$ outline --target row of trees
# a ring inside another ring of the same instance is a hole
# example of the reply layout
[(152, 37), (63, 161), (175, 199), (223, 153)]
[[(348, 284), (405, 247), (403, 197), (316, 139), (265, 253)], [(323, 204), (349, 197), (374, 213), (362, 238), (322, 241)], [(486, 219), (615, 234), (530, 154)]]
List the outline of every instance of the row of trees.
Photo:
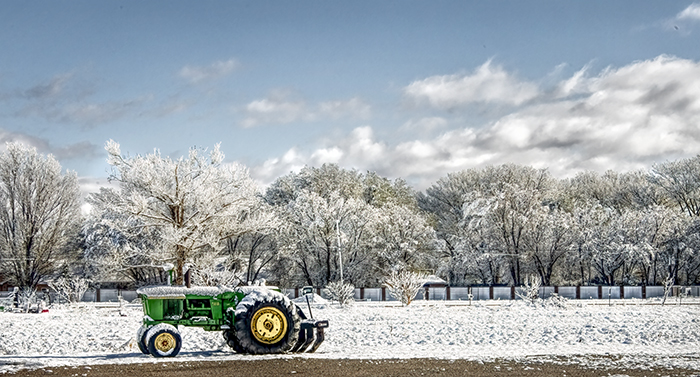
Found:
[(700, 196), (700, 160), (695, 158), (653, 166), (651, 171), (620, 174), (610, 171), (602, 175), (590, 172), (582, 173), (571, 179), (555, 180), (546, 171), (515, 165), (506, 165), (464, 171), (448, 175), (418, 196), (421, 208), (433, 216), (438, 239), (442, 241), (441, 254), (439, 271), (455, 284), (473, 283), (522, 285), (528, 275), (537, 275), (543, 285), (634, 284), (659, 284), (669, 278), (680, 284), (698, 283), (700, 272), (700, 222), (694, 206)]
[(341, 280), (359, 286), (378, 286), (400, 271), (432, 272), (456, 285), (491, 284), (521, 285), (535, 275), (543, 285), (587, 284), (657, 284), (670, 279), (681, 285), (700, 282), (700, 157), (654, 165), (651, 170), (626, 173), (582, 173), (571, 179), (557, 180), (545, 170), (516, 165), (503, 165), (462, 171), (445, 176), (423, 192), (417, 193), (401, 179), (391, 180), (370, 172), (365, 174), (331, 165), (311, 167), (280, 177), (264, 191), (259, 190), (243, 165), (223, 163), (224, 156), (217, 146), (209, 152), (193, 148), (188, 156), (174, 159), (155, 153), (130, 157), (122, 154), (117, 142), (106, 143), (114, 186), (88, 196), (91, 213), (82, 219), (76, 174), (62, 174), (58, 162), (20, 144), (9, 144), (0, 159), (0, 228), (0, 263), (6, 278), (20, 287), (33, 287), (43, 279), (78, 275), (96, 281), (130, 280), (135, 285), (165, 282), (171, 268), (175, 282), (181, 284), (188, 269), (198, 284), (242, 284), (263, 279), (288, 287), (305, 285), (324, 286)]

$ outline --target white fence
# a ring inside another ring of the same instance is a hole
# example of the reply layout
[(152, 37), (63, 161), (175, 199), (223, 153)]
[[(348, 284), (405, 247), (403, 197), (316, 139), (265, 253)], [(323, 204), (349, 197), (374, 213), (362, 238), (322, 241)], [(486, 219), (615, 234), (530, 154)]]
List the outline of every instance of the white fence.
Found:
[[(538, 297), (547, 298), (555, 293), (563, 297), (571, 299), (629, 299), (658, 298), (664, 296), (664, 288), (660, 286), (579, 286), (565, 286), (560, 287), (540, 287)], [(472, 300), (504, 300), (519, 299), (520, 287), (486, 287), (427, 287), (420, 290), (415, 297), (416, 300), (470, 300), (470, 293)], [(100, 289), (87, 291), (81, 300), (85, 302), (118, 302), (120, 295), (126, 302), (132, 302), (138, 298), (135, 290)], [(396, 301), (386, 288), (356, 288), (354, 298), (359, 301)], [(695, 297), (700, 297), (700, 286), (673, 286), (669, 296), (685, 295)], [(284, 289), (283, 293), (291, 298), (301, 297), (301, 289), (296, 289)], [(315, 289), (316, 293), (327, 299), (326, 293), (320, 289)], [(6, 291), (0, 291), (0, 298), (6, 297), (12, 292)]]
[[(656, 298), (664, 296), (664, 288), (660, 286), (566, 286), (559, 287), (550, 286), (539, 288), (539, 298), (549, 298), (554, 294), (571, 299), (612, 299), (610, 300)], [(522, 293), (520, 287), (486, 286), (488, 287), (427, 287), (420, 290), (415, 297), (416, 300), (503, 300), (520, 299), (519, 293)], [(386, 288), (355, 288), (354, 300), (365, 301), (396, 301)], [(674, 296), (685, 295), (695, 297), (700, 297), (700, 286), (683, 287), (675, 285), (668, 296)], [(300, 297), (302, 289), (286, 289), (282, 292), (291, 298)], [(328, 298), (324, 290), (316, 288), (315, 292), (323, 297)]]

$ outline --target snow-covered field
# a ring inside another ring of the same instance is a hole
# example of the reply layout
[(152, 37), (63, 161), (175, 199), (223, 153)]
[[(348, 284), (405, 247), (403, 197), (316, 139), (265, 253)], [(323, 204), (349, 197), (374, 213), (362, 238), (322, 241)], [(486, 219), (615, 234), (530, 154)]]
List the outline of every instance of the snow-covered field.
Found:
[[(564, 308), (547, 304), (529, 305), (521, 301), (483, 301), (469, 305), (465, 302), (416, 302), (409, 307), (389, 306), (384, 303), (357, 303), (343, 309), (334, 304), (314, 304), (313, 316), (331, 320), (326, 341), (316, 354), (261, 356), (268, 358), (298, 357), (383, 359), (388, 358), (435, 358), (485, 360), (496, 358), (581, 363), (591, 366), (616, 366), (641, 368), (657, 366), (677, 366), (700, 370), (700, 302), (694, 301), (687, 305), (650, 305), (651, 301), (631, 300), (609, 306), (606, 301), (571, 301)], [(54, 309), (42, 314), (0, 313), (0, 373), (26, 367), (115, 363), (168, 362), (174, 359), (157, 359), (141, 354), (134, 339), (142, 315), (140, 305), (123, 308), (121, 317), (118, 309), (93, 307)], [(177, 361), (262, 358), (258, 356), (237, 355), (226, 346), (220, 333), (182, 327), (183, 345)]]

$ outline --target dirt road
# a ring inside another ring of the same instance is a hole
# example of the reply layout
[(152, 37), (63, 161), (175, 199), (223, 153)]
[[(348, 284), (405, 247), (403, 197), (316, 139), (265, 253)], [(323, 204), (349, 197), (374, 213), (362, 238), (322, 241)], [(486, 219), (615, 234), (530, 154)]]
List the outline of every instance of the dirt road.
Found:
[(484, 377), (488, 376), (501, 377), (541, 377), (550, 376), (583, 377), (622, 376), (645, 377), (660, 376), (700, 376), (700, 370), (659, 369), (655, 370), (614, 370), (590, 369), (573, 365), (562, 365), (534, 360), (529, 362), (497, 361), (484, 363), (462, 360), (413, 359), (403, 360), (368, 360), (291, 358), (267, 360), (237, 361), (168, 362), (162, 363), (122, 364), (46, 368), (30, 371), (26, 370), (18, 371), (15, 376), (42, 376), (125, 377), (130, 376), (149, 377), (164, 376), (173, 377), (234, 376), (257, 377), (296, 376), (341, 377), (372, 377), (385, 376), (408, 377), (433, 376), (448, 377), (467, 376)]

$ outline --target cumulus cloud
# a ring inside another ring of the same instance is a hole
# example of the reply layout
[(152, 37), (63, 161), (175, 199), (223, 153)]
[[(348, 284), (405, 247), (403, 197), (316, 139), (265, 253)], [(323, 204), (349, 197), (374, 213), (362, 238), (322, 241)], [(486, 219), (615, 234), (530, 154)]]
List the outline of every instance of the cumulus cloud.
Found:
[(268, 98), (252, 101), (245, 106), (244, 111), (246, 116), (241, 125), (246, 128), (253, 127), (263, 124), (284, 124), (302, 120), (313, 121), (313, 115), (307, 108), (307, 104), (302, 100), (290, 99), (288, 94), (279, 92), (274, 92)]
[(560, 82), (558, 95), (523, 106), (506, 115), (477, 128), (453, 129), (433, 138), (392, 144), (376, 139), (371, 127), (358, 127), (342, 140), (308, 152), (297, 150), (286, 159), (269, 159), (256, 177), (266, 183), (277, 177), (272, 172), (282, 174), (305, 165), (316, 166), (326, 162), (337, 163), (344, 167), (375, 171), (388, 177), (403, 177), (423, 189), (448, 172), (494, 164), (515, 163), (548, 169), (558, 177), (571, 176), (583, 170), (604, 171), (610, 169), (621, 171), (648, 168), (652, 163), (697, 155), (700, 147), (700, 63), (662, 55), (654, 59), (636, 62), (619, 68), (609, 68), (592, 75), (587, 68)]
[(230, 59), (226, 61), (218, 61), (206, 66), (192, 66), (188, 65), (182, 68), (178, 73), (179, 76), (192, 84), (197, 84), (202, 82), (221, 78), (226, 76), (233, 72), (240, 64), (234, 59)]
[(245, 117), (240, 124), (246, 128), (269, 124), (287, 124), (299, 121), (312, 122), (329, 119), (333, 120), (345, 117), (356, 119), (365, 119), (369, 117), (371, 112), (371, 107), (359, 98), (352, 98), (348, 100), (329, 101), (316, 104), (309, 104), (305, 101), (297, 98), (285, 91), (274, 91), (266, 98), (253, 101), (247, 104), (243, 110)]
[(404, 94), (411, 99), (419, 103), (426, 102), (431, 106), (442, 109), (451, 109), (475, 103), (490, 103), (512, 105), (520, 105), (536, 97), (540, 93), (537, 85), (533, 83), (519, 80), (512, 74), (507, 72), (500, 65), (495, 65), (489, 60), (470, 74), (462, 75), (456, 74), (452, 75), (432, 76), (421, 80), (415, 81), (404, 88)]

